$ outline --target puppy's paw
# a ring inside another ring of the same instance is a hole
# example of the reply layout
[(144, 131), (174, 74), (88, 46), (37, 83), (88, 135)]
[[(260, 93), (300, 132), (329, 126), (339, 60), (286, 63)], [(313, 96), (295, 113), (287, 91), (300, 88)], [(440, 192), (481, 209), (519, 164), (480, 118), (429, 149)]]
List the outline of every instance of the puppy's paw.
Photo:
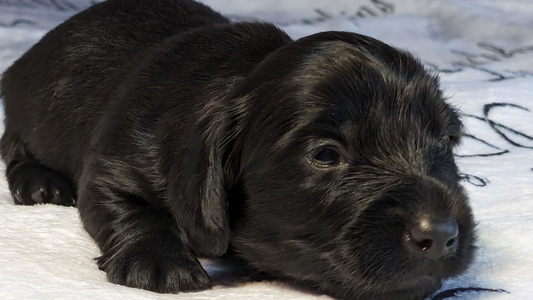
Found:
[(16, 204), (29, 205), (49, 203), (66, 206), (75, 206), (76, 199), (74, 190), (70, 183), (60, 174), (37, 163), (25, 163), (16, 166), (10, 170), (7, 175), (10, 189)]
[(152, 240), (131, 245), (112, 255), (104, 255), (98, 259), (98, 264), (101, 269), (107, 272), (107, 277), (110, 282), (131, 287), (139, 288), (161, 293), (173, 293), (204, 290), (211, 288), (211, 282), (206, 272), (196, 258), (189, 252), (181, 247), (173, 247), (164, 243), (153, 243)]

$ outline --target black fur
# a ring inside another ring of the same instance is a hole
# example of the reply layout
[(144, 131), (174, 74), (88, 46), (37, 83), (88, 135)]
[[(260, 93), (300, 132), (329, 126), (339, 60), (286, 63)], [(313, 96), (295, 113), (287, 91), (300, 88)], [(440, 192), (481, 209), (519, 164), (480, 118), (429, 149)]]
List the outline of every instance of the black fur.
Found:
[[(419, 299), (437, 290), (442, 279), (462, 273), (473, 256), (473, 220), (451, 151), (460, 139), (461, 125), (456, 113), (444, 100), (436, 79), (410, 55), (371, 38), (348, 32), (322, 32), (293, 42), (283, 31), (268, 23), (233, 23), (205, 6), (188, 0), (109, 0), (80, 13), (54, 29), (4, 73), (2, 85), (6, 116), (0, 154), (6, 163), (9, 186), (17, 204), (50, 203), (74, 206), (74, 198), (84, 225), (103, 252), (98, 262), (111, 282), (164, 293), (208, 289), (211, 281), (196, 257), (218, 257), (230, 251), (256, 271), (343, 299)], [(414, 223), (425, 218), (443, 218), (457, 223), (459, 233), (453, 253), (432, 258), (408, 245)]]

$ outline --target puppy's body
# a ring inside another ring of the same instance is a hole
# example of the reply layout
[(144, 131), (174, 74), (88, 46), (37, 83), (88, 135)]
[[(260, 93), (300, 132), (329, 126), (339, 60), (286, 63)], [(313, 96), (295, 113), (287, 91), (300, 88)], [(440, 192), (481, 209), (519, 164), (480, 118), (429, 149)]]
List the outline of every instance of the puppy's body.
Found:
[[(438, 288), (440, 280), (462, 272), (470, 261), (473, 223), (467, 201), (458, 183), (457, 170), (450, 150), (460, 136), (460, 123), (455, 112), (443, 101), (437, 82), (414, 58), (375, 40), (351, 33), (331, 32), (317, 34), (294, 42), (274, 25), (261, 23), (230, 23), (224, 17), (198, 3), (187, 1), (110, 0), (92, 7), (55, 28), (5, 73), (2, 82), (7, 128), (2, 139), (2, 157), (8, 166), (7, 176), (15, 201), (24, 204), (49, 202), (71, 206), (76, 198), (83, 224), (97, 242), (103, 254), (98, 263), (112, 282), (162, 292), (174, 292), (209, 288), (209, 278), (195, 257), (215, 257), (224, 254), (229, 246), (249, 264), (276, 277), (289, 279), (341, 298), (354, 299), (418, 299)], [(445, 240), (450, 246), (437, 246), (439, 237), (418, 228), (427, 223), (442, 231), (455, 231)]]

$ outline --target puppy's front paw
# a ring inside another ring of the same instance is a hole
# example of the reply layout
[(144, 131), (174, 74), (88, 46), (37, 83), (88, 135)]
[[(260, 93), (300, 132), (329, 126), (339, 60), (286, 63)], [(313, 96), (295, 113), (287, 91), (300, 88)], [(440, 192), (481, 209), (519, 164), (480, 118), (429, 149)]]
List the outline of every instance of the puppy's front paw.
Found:
[(139, 288), (161, 293), (173, 293), (204, 290), (211, 288), (211, 282), (206, 272), (196, 258), (189, 252), (181, 247), (173, 247), (168, 244), (162, 243), (153, 243), (153, 241), (144, 241), (128, 246), (111, 255), (104, 255), (98, 259), (98, 264), (101, 269), (107, 272), (107, 277), (110, 282), (131, 287)]

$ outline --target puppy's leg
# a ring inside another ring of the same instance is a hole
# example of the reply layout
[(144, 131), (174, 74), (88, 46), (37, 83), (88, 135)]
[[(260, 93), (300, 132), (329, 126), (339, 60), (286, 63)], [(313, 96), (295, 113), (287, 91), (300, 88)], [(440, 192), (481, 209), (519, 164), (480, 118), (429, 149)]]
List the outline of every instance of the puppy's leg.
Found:
[(67, 206), (75, 206), (75, 191), (70, 181), (58, 172), (42, 164), (31, 155), (18, 138), (14, 138), (6, 133), (2, 138), (1, 147), (2, 157), (7, 164), (6, 173), (9, 188), (15, 201), (15, 204), (30, 205), (42, 203), (50, 203)]
[(99, 246), (103, 255), (97, 259), (99, 268), (107, 272), (108, 280), (113, 283), (164, 293), (176, 293), (182, 291), (204, 290), (210, 288), (210, 280), (206, 272), (194, 255), (186, 246), (181, 238), (181, 233), (173, 217), (159, 199), (148, 190), (143, 189), (142, 174), (132, 172), (129, 166), (111, 163), (95, 172), (85, 172), (80, 182), (80, 186), (78, 206), (82, 220), (88, 232), (92, 235)]

